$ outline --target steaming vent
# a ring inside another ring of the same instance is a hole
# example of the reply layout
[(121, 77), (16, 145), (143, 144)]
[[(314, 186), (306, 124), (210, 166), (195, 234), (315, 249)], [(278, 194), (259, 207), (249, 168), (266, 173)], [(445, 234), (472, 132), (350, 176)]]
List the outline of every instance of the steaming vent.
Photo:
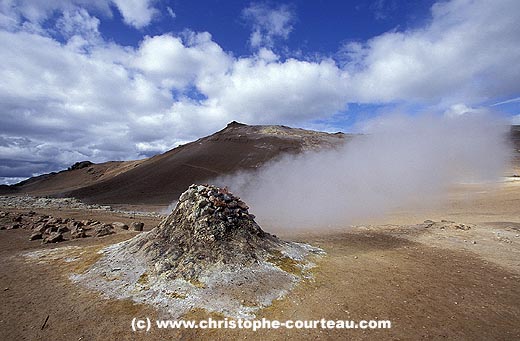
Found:
[(301, 280), (313, 276), (309, 270), (314, 266), (309, 257), (324, 253), (321, 249), (305, 244), (284, 241), (262, 230), (255, 221), (246, 204), (226, 189), (207, 185), (191, 185), (181, 196), (174, 210), (156, 227), (150, 231), (142, 233), (128, 240), (102, 249), (103, 256), (88, 271), (72, 278), (89, 288), (101, 291), (109, 297), (120, 298), (129, 298), (138, 302), (150, 303), (165, 310), (175, 318), (196, 308), (219, 312), (230, 317), (253, 318), (258, 309), (270, 305), (272, 301), (284, 296)]

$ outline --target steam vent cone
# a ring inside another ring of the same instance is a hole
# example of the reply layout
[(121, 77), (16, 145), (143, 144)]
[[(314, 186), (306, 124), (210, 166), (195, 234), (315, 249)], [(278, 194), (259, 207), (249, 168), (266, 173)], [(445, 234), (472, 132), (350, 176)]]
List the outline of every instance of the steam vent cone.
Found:
[(255, 221), (246, 204), (226, 189), (208, 185), (191, 185), (180, 197), (175, 209), (156, 227), (148, 232), (144, 232), (126, 241), (106, 247), (101, 251), (102, 257), (84, 273), (72, 276), (73, 280), (90, 289), (100, 291), (108, 297), (132, 299), (137, 302), (147, 303), (167, 311), (173, 317), (179, 317), (193, 309), (198, 308), (236, 318), (252, 318), (257, 310), (270, 304), (274, 300), (284, 296), (301, 280), (313, 276), (309, 269), (314, 266), (309, 256), (324, 253), (321, 249), (305, 244), (284, 241), (262, 230)]
[(154, 264), (154, 271), (158, 274), (173, 278), (179, 277), (188, 280), (197, 279), (203, 271), (215, 265), (241, 266), (248, 266), (263, 260), (267, 260), (272, 253), (280, 253), (276, 250), (283, 246), (284, 242), (272, 235), (263, 231), (254, 220), (254, 216), (248, 212), (249, 207), (225, 188), (205, 185), (192, 185), (181, 195), (173, 212), (156, 228), (144, 237), (136, 240), (129, 245), (130, 250), (142, 254), (148, 262)]

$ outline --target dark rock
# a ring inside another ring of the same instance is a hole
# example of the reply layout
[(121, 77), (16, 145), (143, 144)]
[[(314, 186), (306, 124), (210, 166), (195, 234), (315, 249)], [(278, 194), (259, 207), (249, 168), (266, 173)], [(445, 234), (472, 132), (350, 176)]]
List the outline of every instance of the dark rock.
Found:
[(97, 226), (94, 230), (94, 236), (96, 237), (100, 237), (115, 233), (113, 230), (113, 229), (112, 225), (108, 224), (102, 224), (104, 225)]
[(72, 220), (67, 223), (67, 228), (68, 226), (69, 230), (72, 230), (76, 228), (84, 226), (82, 225), (84, 224), (80, 221), (76, 221)]
[(56, 225), (62, 223), (61, 218), (59, 218), (52, 217), (47, 221), (49, 225), (50, 224)]
[(83, 226), (85, 227), (97, 224), (100, 222), (95, 221), (88, 219), (90, 220), (85, 220), (81, 221), (82, 225)]
[(238, 207), (244, 210), (248, 210), (250, 208), (242, 201), (238, 201)]
[(41, 232), (37, 231), (32, 233), (29, 240), (34, 240), (41, 239), (43, 238), (43, 234)]
[(7, 228), (8, 230), (13, 229), (17, 229), (22, 227), (22, 225), (18, 223), (16, 223), (9, 225)]
[(132, 229), (135, 231), (143, 231), (144, 227), (144, 223), (140, 222), (133, 222), (132, 225)]
[(457, 229), (463, 230), (467, 230), (471, 229), (471, 226), (464, 224), (460, 223), (462, 224), (456, 224), (454, 227)]
[(57, 229), (57, 232), (62, 233), (68, 232), (69, 230), (67, 226), (61, 225), (63, 226), (59, 226)]
[(43, 242), (46, 243), (55, 243), (63, 241), (64, 239), (62, 234), (58, 232), (52, 232), (52, 233), (45, 238), (44, 238)]
[(58, 228), (55, 224), (47, 223), (44, 224), (44, 225), (49, 232), (49, 233), (52, 232), (57, 232)]
[(77, 227), (71, 230), (71, 238), (75, 239), (79, 238), (83, 238), (87, 237), (87, 236), (84, 230), (80, 227)]
[(129, 228), (130, 227), (126, 224), (121, 222), (113, 222), (112, 225), (115, 228), (119, 228), (124, 230), (128, 230)]
[(80, 161), (75, 163), (67, 169), (70, 171), (71, 170), (75, 170), (85, 168), (93, 165), (95, 164), (90, 161)]

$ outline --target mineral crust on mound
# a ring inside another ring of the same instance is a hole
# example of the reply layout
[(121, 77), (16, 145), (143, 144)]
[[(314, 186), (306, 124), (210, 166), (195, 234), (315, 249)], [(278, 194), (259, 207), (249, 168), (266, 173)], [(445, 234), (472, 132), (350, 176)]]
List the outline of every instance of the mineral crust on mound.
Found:
[(213, 266), (224, 265), (244, 267), (261, 261), (265, 261), (286, 244), (278, 238), (263, 231), (248, 211), (248, 206), (225, 188), (219, 188), (212, 186), (192, 185), (181, 196), (174, 211), (155, 229), (148, 234), (134, 240), (129, 243), (127, 247), (129, 251), (141, 256), (154, 266), (153, 272), (172, 278), (181, 278), (187, 280), (198, 279), (203, 271)]
[(270, 304), (272, 300), (282, 297), (302, 278), (310, 276), (308, 271), (313, 265), (307, 258), (312, 254), (319, 254), (324, 252), (308, 245), (284, 241), (262, 230), (248, 210), (248, 206), (225, 188), (206, 185), (192, 185), (181, 195), (173, 212), (151, 231), (143, 233), (127, 241), (102, 249), (103, 257), (86, 272), (73, 278), (88, 287), (102, 291), (110, 297), (127, 298), (156, 305), (166, 309), (174, 316), (180, 316), (194, 308), (203, 308), (209, 311), (216, 311), (232, 317), (253, 317), (256, 310)]

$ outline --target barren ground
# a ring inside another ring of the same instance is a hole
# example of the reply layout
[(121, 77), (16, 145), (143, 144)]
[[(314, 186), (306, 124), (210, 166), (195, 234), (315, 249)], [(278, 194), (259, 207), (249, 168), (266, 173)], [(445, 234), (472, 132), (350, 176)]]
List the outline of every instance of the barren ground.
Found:
[[(305, 242), (322, 248), (327, 252), (314, 269), (314, 280), (305, 281), (287, 296), (260, 312), (257, 317), (282, 320), (294, 319), (392, 320), (392, 328), (385, 330), (262, 330), (257, 332), (241, 330), (153, 330), (147, 334), (131, 332), (131, 321), (133, 317), (168, 318), (151, 306), (135, 304), (128, 300), (108, 300), (69, 281), (70, 274), (82, 272), (99, 257), (96, 252), (103, 247), (133, 236), (138, 232), (121, 232), (107, 237), (68, 241), (53, 245), (42, 245), (37, 241), (28, 241), (30, 232), (25, 230), (0, 230), (0, 291), (2, 306), (0, 310), (0, 339), (5, 340), (189, 339), (305, 339), (385, 339), (404, 340), (417, 339), (514, 340), (520, 337), (520, 181), (504, 183), (497, 187), (466, 185), (453, 191), (448, 202), (442, 206), (399, 211), (385, 217), (362, 222), (355, 226), (321, 231), (281, 231), (263, 226), (285, 239)], [(54, 211), (36, 210), (57, 216), (94, 219), (109, 223), (115, 221), (130, 222), (130, 218), (112, 212)], [(426, 228), (415, 225), (427, 219), (438, 221), (445, 219), (476, 226), (468, 230)], [(47, 252), (37, 259), (23, 256), (29, 251), (65, 248), (57, 253)], [(192, 311), (186, 318), (205, 318), (211, 316), (203, 311)], [(154, 218), (140, 218), (149, 229), (160, 220)], [(45, 328), (40, 328), (49, 315)]]

